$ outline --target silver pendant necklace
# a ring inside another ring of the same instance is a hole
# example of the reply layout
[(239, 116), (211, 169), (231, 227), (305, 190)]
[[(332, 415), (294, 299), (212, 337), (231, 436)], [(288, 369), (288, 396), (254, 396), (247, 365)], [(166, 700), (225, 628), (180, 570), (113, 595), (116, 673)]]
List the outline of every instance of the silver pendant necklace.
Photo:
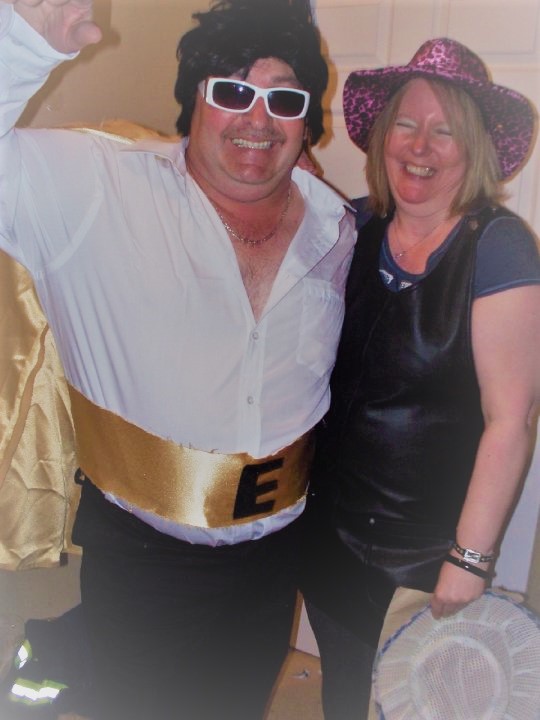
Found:
[[(394, 253), (394, 259), (398, 260), (404, 256), (412, 250), (430, 238), (431, 233), (426, 236), (427, 237), (422, 238), (409, 247)], [(394, 227), (394, 232), (396, 241), (400, 248), (403, 248), (402, 243), (400, 242), (398, 234), (396, 229)]]
[(436, 226), (425, 236), (421, 238), (417, 241), (407, 248), (403, 248), (403, 244), (401, 243), (397, 227), (394, 223), (393, 228), (394, 235), (396, 242), (400, 249), (399, 251), (392, 253), (395, 260), (398, 260), (403, 257), (410, 252), (423, 243), (431, 239), (434, 235), (441, 225)]

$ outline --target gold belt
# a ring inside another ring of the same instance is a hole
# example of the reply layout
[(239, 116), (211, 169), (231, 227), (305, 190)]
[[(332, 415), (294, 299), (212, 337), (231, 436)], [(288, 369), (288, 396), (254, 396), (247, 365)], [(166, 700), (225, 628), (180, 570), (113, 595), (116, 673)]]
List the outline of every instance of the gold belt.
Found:
[(112, 493), (128, 503), (178, 523), (210, 528), (234, 525), (269, 516), (292, 505), (305, 495), (312, 448), (310, 433), (306, 433), (292, 444), (272, 456), (256, 459), (245, 453), (231, 454), (212, 453), (185, 447), (150, 433), (90, 401), (70, 385), (71, 406), (76, 435), (78, 461), (82, 470), (101, 491)]

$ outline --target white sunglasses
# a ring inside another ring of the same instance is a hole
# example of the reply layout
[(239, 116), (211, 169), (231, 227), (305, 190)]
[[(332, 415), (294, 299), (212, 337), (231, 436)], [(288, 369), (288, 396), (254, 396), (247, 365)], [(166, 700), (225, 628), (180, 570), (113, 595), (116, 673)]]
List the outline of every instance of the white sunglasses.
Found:
[(288, 87), (261, 88), (245, 81), (226, 78), (213, 77), (199, 83), (199, 89), (206, 102), (213, 107), (235, 113), (244, 113), (250, 111), (259, 97), (264, 99), (266, 110), (269, 115), (278, 119), (294, 120), (305, 117), (309, 106), (310, 92)]

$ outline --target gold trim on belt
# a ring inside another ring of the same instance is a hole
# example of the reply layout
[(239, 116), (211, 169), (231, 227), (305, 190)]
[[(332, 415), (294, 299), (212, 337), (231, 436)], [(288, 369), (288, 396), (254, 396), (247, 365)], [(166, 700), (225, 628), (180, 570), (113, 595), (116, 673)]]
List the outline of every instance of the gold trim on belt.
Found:
[(312, 444), (309, 432), (273, 456), (256, 459), (245, 453), (223, 454), (188, 448), (150, 433), (109, 411), (96, 405), (70, 385), (71, 406), (76, 435), (78, 459), (81, 469), (101, 491), (112, 493), (129, 504), (182, 524), (211, 528), (240, 524), (269, 516), (292, 505), (305, 495), (309, 465), (312, 455)]

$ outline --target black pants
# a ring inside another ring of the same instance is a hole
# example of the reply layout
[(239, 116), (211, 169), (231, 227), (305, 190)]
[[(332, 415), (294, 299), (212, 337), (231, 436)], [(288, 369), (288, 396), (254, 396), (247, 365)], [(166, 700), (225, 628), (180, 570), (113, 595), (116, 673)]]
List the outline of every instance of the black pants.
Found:
[(325, 720), (367, 720), (371, 691), (373, 664), (376, 653), (376, 649), (316, 607), (306, 602), (307, 613), (318, 644), (321, 659), (322, 681), (322, 701)]
[(74, 532), (74, 540), (84, 548), (81, 575), (82, 603), (94, 657), (99, 720), (257, 720), (261, 718), (277, 675), (288, 650), (296, 598), (295, 577), (297, 528), (295, 524), (260, 540), (216, 548), (185, 543), (162, 534), (107, 501), (98, 490), (86, 480)]

